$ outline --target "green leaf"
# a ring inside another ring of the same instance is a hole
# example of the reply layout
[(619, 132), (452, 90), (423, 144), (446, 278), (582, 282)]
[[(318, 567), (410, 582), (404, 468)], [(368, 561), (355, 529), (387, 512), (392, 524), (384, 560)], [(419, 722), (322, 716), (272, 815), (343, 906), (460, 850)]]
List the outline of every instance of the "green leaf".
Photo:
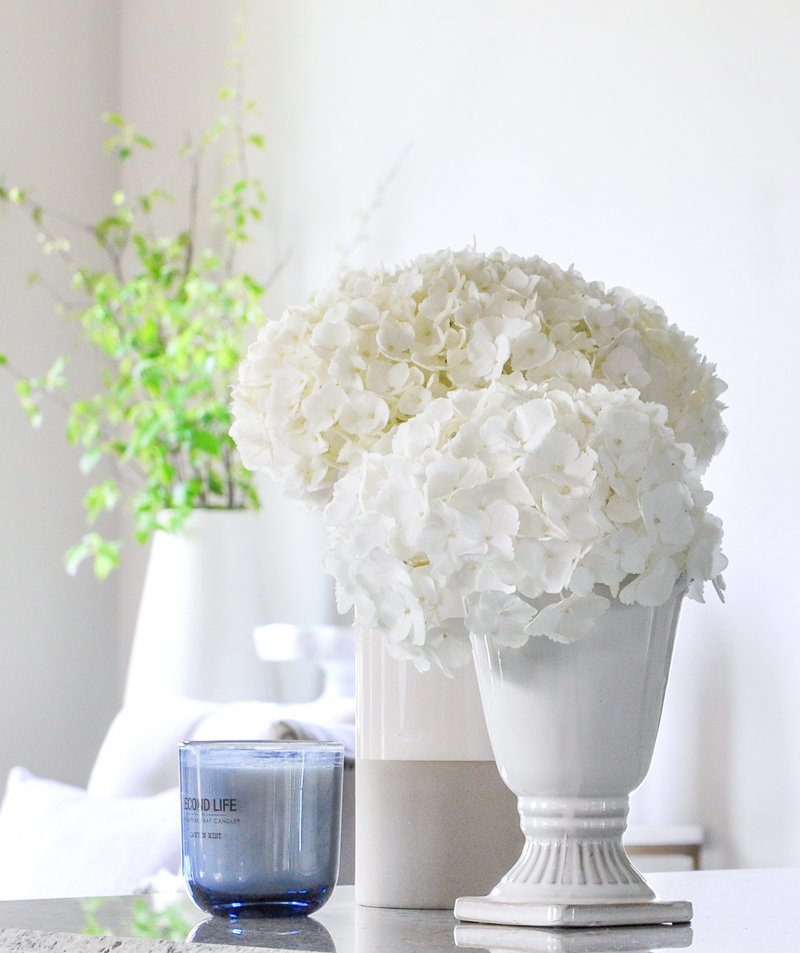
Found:
[(8, 364), (8, 360), (6, 355), (4, 353), (0, 352), (0, 366), (4, 366)]
[(163, 910), (157, 911), (151, 910), (147, 900), (143, 897), (139, 897), (133, 900), (131, 922), (133, 934), (137, 937), (178, 941), (184, 940), (191, 928), (191, 924), (186, 921), (177, 905), (166, 906)]
[(88, 935), (106, 935), (108, 931), (103, 928), (95, 915), (104, 901), (96, 898), (88, 898), (80, 901), (85, 917), (82, 933)]
[(101, 581), (107, 578), (111, 571), (119, 565), (119, 556), (120, 544), (117, 542), (105, 542), (100, 546), (95, 554), (94, 563), (94, 572), (97, 579)]
[(220, 496), (224, 496), (226, 488), (224, 482), (217, 473), (211, 470), (208, 475), (208, 483), (210, 491), (214, 494)]
[(179, 508), (186, 506), (189, 499), (189, 486), (185, 483), (179, 483), (174, 486), (172, 494), (172, 502), (174, 507)]
[(31, 382), (24, 380), (20, 380), (15, 383), (15, 388), (22, 408), (34, 428), (40, 427), (43, 419), (42, 414), (37, 401), (32, 392)]
[(108, 479), (90, 488), (83, 500), (83, 504), (87, 511), (87, 517), (89, 524), (94, 523), (99, 515), (104, 511), (112, 511), (120, 498), (120, 491), (114, 479)]
[[(101, 447), (95, 447), (83, 454), (80, 459), (79, 468), (82, 474), (87, 475), (93, 470), (102, 457), (103, 451)], [(72, 443), (76, 441), (70, 437)]]
[(59, 356), (41, 381), (41, 385), (46, 391), (51, 392), (57, 389), (62, 389), (67, 387), (67, 381), (64, 375), (64, 371), (66, 366), (66, 359)]
[(98, 533), (88, 533), (83, 537), (82, 541), (68, 550), (65, 556), (65, 567), (68, 573), (74, 576), (82, 563), (88, 558), (94, 557), (94, 569), (95, 575), (100, 581), (104, 580), (119, 563), (120, 542), (116, 541), (106, 541)]
[(91, 548), (85, 543), (86, 537), (84, 537), (84, 541), (70, 548), (65, 555), (64, 559), (66, 571), (71, 575), (75, 575), (80, 565), (85, 559), (91, 555)]
[(221, 444), (220, 438), (206, 431), (193, 431), (191, 441), (193, 449), (201, 450), (213, 456), (220, 456)]

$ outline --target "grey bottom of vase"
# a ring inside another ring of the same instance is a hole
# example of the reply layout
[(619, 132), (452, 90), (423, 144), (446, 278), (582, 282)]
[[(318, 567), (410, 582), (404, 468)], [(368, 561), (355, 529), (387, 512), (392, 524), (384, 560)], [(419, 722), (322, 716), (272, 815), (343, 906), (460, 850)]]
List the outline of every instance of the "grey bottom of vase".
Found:
[(515, 797), (505, 786), (493, 761), (401, 761), (358, 759), (356, 763), (356, 901), (365, 906), (429, 909), (450, 909), (458, 896), (488, 892), (518, 859), (523, 843)]
[(621, 903), (536, 903), (506, 902), (486, 897), (473, 897), (463, 896), (456, 901), (454, 913), (458, 919), (472, 922), (537, 927), (583, 927), (662, 924), (669, 923), (686, 923), (692, 919), (692, 904), (687, 901), (663, 901), (657, 900)]

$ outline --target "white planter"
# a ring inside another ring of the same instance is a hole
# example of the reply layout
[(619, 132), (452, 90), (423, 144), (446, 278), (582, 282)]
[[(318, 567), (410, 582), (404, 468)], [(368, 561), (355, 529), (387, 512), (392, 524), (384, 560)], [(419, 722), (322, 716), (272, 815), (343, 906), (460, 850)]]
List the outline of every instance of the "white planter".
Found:
[(494, 754), (503, 779), (516, 796), (526, 846), (517, 862), (486, 897), (463, 897), (456, 902), (455, 915), (464, 920), (537, 926), (677, 922), (691, 919), (690, 903), (662, 904), (626, 856), (621, 840), (626, 824), (629, 794), (642, 782), (650, 764), (662, 708), (683, 589), (677, 586), (669, 601), (656, 609), (623, 605), (615, 600), (587, 638), (563, 645), (542, 637), (531, 638), (520, 648), (501, 648), (486, 638), (473, 638), (474, 655), (485, 714)]
[(158, 532), (154, 536), (128, 669), (124, 703), (128, 704), (168, 693), (218, 702), (242, 700), (271, 700), (279, 697), (274, 669), (257, 658), (253, 638), (253, 629), (267, 619), (259, 551), (257, 514), (251, 511), (198, 510), (194, 512), (179, 535)]
[(501, 781), (491, 752), (473, 666), (460, 670), (451, 680), (437, 670), (419, 673), (411, 663), (390, 658), (380, 638), (357, 631), (356, 902), (366, 906), (449, 909), (461, 893), (488, 890), (517, 855), (522, 844), (513, 797)]

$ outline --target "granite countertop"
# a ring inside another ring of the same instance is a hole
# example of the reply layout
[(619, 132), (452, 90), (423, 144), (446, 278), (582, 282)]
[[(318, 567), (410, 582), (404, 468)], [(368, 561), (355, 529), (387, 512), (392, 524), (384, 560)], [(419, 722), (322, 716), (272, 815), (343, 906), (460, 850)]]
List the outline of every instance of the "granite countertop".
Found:
[(457, 923), (451, 911), (417, 911), (369, 908), (355, 905), (353, 887), (338, 887), (328, 904), (312, 918), (264, 921), (240, 921), (230, 929), (226, 921), (208, 919), (185, 895), (109, 898), (98, 900), (45, 900), (0, 902), (0, 953), (215, 953), (234, 946), (240, 951), (297, 950), (333, 953), (450, 953), (461, 948), (507, 952), (535, 951), (551, 953), (611, 953), (689, 949), (695, 953), (795, 953), (800, 947), (800, 868), (769, 870), (707, 871), (648, 875), (648, 879), (663, 899), (690, 899), (694, 905), (695, 918), (691, 925), (566, 930), (483, 926)]

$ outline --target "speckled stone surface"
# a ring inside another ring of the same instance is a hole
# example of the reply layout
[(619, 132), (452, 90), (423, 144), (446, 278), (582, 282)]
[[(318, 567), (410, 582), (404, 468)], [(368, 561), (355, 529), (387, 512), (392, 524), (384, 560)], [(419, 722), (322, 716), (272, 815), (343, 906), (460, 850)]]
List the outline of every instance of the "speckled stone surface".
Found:
[[(109, 936), (90, 936), (62, 933), (47, 933), (42, 931), (3, 929), (0, 933), (0, 953), (188, 953), (220, 953), (221, 947), (217, 945), (137, 938), (124, 938)], [(275, 948), (257, 948), (236, 946), (237, 953), (273, 953)]]

